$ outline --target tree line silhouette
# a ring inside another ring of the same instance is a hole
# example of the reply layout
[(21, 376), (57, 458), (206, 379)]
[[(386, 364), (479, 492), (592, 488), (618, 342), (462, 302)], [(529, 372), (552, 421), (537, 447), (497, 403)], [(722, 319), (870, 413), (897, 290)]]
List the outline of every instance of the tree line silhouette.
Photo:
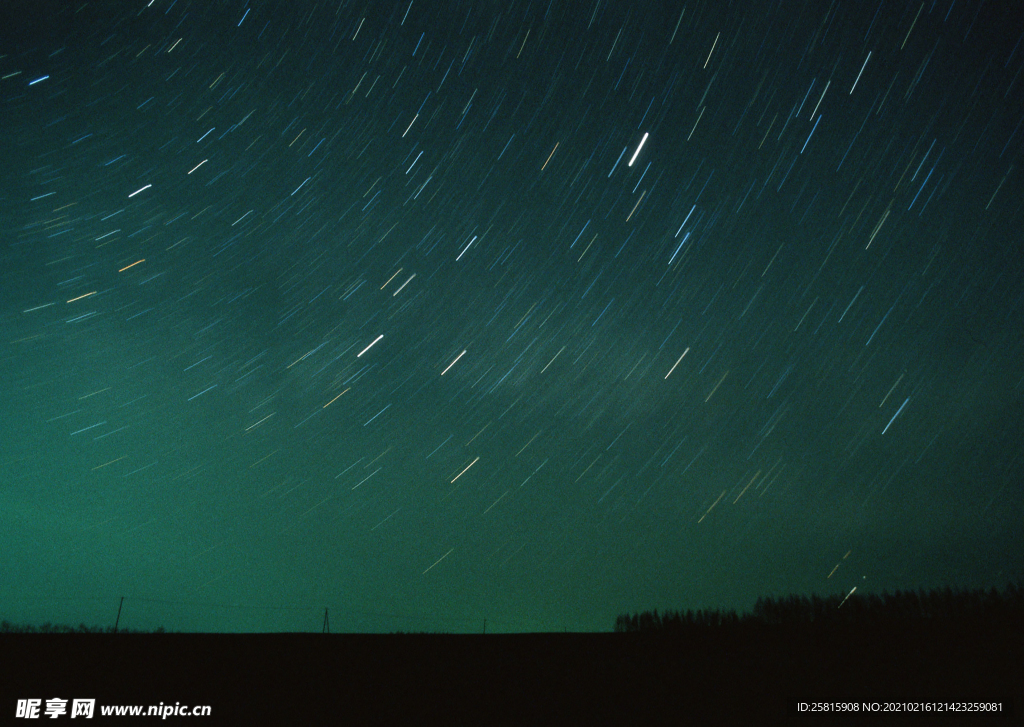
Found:
[(4, 619), (0, 624), (0, 633), (6, 634), (21, 633), (54, 634), (103, 634), (112, 633), (125, 634), (129, 633), (134, 634), (167, 633), (162, 626), (152, 630), (147, 630), (96, 626), (89, 626), (83, 623), (75, 626), (47, 623), (38, 626), (29, 624), (14, 624)]
[[(813, 627), (899, 628), (916, 623), (932, 625), (961, 625), (972, 623), (994, 627), (1024, 622), (1024, 587), (1011, 583), (1002, 590), (937, 588), (930, 590), (898, 590), (893, 593), (819, 596), (794, 595), (758, 598), (751, 612), (742, 614), (729, 610), (714, 609), (650, 611), (618, 615), (613, 630), (618, 633), (691, 633), (697, 631), (732, 631), (752, 627)], [(152, 630), (81, 625), (75, 626), (47, 623), (41, 625), (15, 624), (3, 619), (0, 623), (0, 633), (56, 633), (69, 634), (100, 633), (168, 633), (162, 626)], [(393, 633), (426, 633), (399, 631)]]
[(893, 593), (834, 595), (828, 597), (792, 595), (777, 598), (762, 597), (757, 600), (751, 612), (741, 615), (733, 611), (711, 610), (644, 611), (639, 613), (618, 615), (613, 630), (619, 633), (653, 632), (691, 632), (695, 630), (717, 630), (748, 626), (787, 627), (808, 626), (899, 627), (915, 623), (932, 624), (948, 623), (961, 625), (969, 621), (992, 626), (1013, 622), (1024, 623), (1024, 589), (1011, 582), (1002, 592), (995, 588), (967, 590), (950, 588), (897, 591)]

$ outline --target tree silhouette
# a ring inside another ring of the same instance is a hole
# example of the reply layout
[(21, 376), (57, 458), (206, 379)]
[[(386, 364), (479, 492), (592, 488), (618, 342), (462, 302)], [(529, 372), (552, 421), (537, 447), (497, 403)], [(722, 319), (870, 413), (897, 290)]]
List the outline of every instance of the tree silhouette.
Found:
[(900, 628), (915, 623), (934, 623), (957, 624), (968, 622), (1008, 623), (1013, 620), (1024, 621), (1024, 590), (1012, 582), (1002, 591), (995, 589), (955, 590), (949, 587), (938, 589), (862, 595), (857, 593), (845, 598), (839, 595), (821, 596), (790, 595), (783, 597), (759, 597), (750, 613), (739, 615), (733, 611), (709, 610), (665, 611), (659, 614), (658, 610), (618, 615), (613, 630), (620, 633), (647, 632), (685, 632), (697, 630), (719, 630), (740, 625), (755, 625), (773, 627), (802, 627), (810, 625), (825, 627), (851, 626), (885, 628)]

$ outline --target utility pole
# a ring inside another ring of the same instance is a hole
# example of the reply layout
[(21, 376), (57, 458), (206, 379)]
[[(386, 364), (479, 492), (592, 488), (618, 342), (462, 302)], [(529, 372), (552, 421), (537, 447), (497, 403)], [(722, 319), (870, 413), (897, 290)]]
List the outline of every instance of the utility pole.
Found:
[(119, 621), (120, 614), (123, 606), (124, 596), (121, 597), (113, 633), (117, 633)]
[(323, 629), (322, 633), (330, 633), (329, 630), (328, 609), (329, 608), (325, 607), (324, 621), (323, 625)]

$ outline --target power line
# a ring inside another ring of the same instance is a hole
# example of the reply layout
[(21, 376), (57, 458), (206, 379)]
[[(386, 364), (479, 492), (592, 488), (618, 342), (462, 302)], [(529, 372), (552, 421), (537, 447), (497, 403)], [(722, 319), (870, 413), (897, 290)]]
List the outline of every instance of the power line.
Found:
[[(355, 616), (436, 624), (462, 627), (475, 632), (481, 623), (486, 634), (488, 621), (493, 629), (495, 625), (516, 631), (528, 631), (531, 626), (539, 631), (553, 631), (548, 623), (530, 619), (518, 619), (514, 622), (502, 621), (483, 616), (474, 617), (433, 615), (420, 613), (400, 613), (366, 609), (340, 608), (335, 605), (335, 610), (349, 616)], [(328, 619), (327, 612), (331, 604), (286, 605), (278, 604), (228, 603), (157, 598), (142, 596), (120, 596), (114, 629), (118, 628), (124, 604), (140, 603), (182, 607), (191, 611), (206, 609), (226, 609), (239, 611), (288, 612), (319, 612), (322, 607), (324, 611), (323, 631), (328, 632)], [(48, 597), (33, 599), (34, 602), (69, 603), (91, 602), (96, 603), (109, 602), (113, 599), (94, 596), (82, 596), (73, 598), (61, 597)]]

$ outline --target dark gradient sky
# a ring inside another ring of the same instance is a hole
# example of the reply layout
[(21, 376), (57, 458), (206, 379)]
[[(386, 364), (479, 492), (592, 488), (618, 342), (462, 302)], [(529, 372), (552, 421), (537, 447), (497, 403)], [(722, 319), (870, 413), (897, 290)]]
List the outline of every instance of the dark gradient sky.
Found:
[(18, 29), (0, 51), (0, 402), (0, 560), (7, 619), (108, 624), (126, 595), (122, 626), (192, 630), (317, 630), (328, 606), (333, 630), (497, 630), (610, 630), (617, 613), (655, 608), (750, 608), (758, 595), (1003, 585), (1024, 575), (1022, 154), (1024, 150), (1024, 29), (1015, 3), (617, 3), (262, 3), (153, 0), (8, 8), (5, 27)]

